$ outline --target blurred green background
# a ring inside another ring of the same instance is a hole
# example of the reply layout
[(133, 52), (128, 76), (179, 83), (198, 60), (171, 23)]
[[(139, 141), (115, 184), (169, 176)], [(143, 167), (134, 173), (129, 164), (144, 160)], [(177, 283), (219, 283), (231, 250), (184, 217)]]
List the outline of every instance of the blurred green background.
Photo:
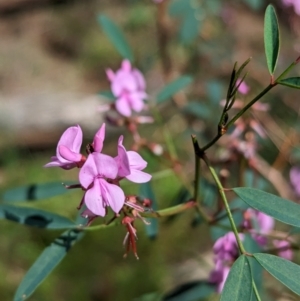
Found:
[[(300, 20), (291, 7), (286, 7), (279, 1), (247, 0), (192, 0), (188, 9), (180, 9), (180, 0), (169, 1), (165, 19), (168, 36), (167, 54), (172, 65), (168, 71), (162, 60), (159, 39), (160, 28), (156, 21), (159, 16), (159, 7), (150, 0), (115, 0), (57, 1), (1, 0), (0, 5), (0, 31), (1, 35), (0, 56), (0, 192), (22, 185), (55, 181), (77, 181), (77, 170), (46, 169), (42, 167), (54, 153), (58, 138), (67, 126), (81, 123), (88, 143), (103, 121), (102, 115), (97, 112), (97, 104), (105, 100), (96, 98), (98, 91), (110, 89), (105, 73), (106, 68), (118, 69), (122, 59), (97, 24), (97, 14), (105, 14), (111, 18), (121, 27), (134, 51), (136, 66), (144, 72), (147, 82), (147, 90), (151, 99), (171, 79), (180, 74), (190, 74), (195, 80), (176, 105), (165, 105), (160, 107), (163, 118), (173, 137), (188, 178), (193, 180), (193, 151), (189, 135), (195, 132), (204, 144), (215, 134), (217, 121), (214, 117), (219, 109), (219, 101), (224, 97), (232, 66), (235, 61), (241, 63), (251, 56), (252, 61), (248, 68), (250, 74), (247, 80), (254, 94), (270, 82), (263, 47), (263, 19), (265, 7), (270, 3), (274, 4), (278, 13), (282, 43), (278, 69), (282, 70), (300, 54)], [(143, 223), (138, 223), (138, 262), (131, 253), (125, 260), (122, 243), (126, 232), (124, 227), (120, 226), (89, 233), (74, 247), (63, 261), (37, 290), (29, 300), (92, 300), (131, 300), (145, 294), (158, 291), (164, 293), (169, 292), (179, 284), (193, 280), (205, 279), (212, 267), (211, 242), (207, 226), (193, 228), (191, 224), (195, 212), (188, 211), (171, 220), (161, 220), (159, 224), (159, 236), (152, 240), (147, 237)], [(23, 276), (45, 247), (49, 245), (61, 232), (29, 228), (7, 221), (0, 221), (1, 229), (0, 242), (0, 300), (11, 300)], [(271, 110), (274, 121), (284, 133), (297, 124), (299, 105), (294, 100), (300, 98), (296, 91), (279, 87), (264, 99), (274, 103)], [(166, 176), (154, 178), (152, 184), (160, 209), (177, 202), (181, 184), (164, 163), (150, 162), (149, 171), (154, 173), (166, 170)], [(66, 194), (36, 203), (22, 204), (49, 210), (75, 219), (82, 191), (71, 191)], [(262, 157), (271, 164), (278, 155), (281, 141), (271, 120), (269, 124), (271, 140), (262, 141)], [(120, 133), (125, 134), (125, 145), (129, 146), (131, 139), (123, 130), (109, 127), (106, 142), (106, 150), (115, 156), (116, 139)], [(143, 125), (141, 132), (152, 141), (164, 144), (160, 129), (154, 126)], [(199, 101), (202, 106), (201, 112), (179, 114), (177, 108), (182, 109), (186, 103), (186, 94), (190, 101)], [(138, 185), (125, 184), (124, 189), (128, 194), (137, 193)], [(284, 174), (290, 161), (281, 165)], [(272, 294), (273, 285), (266, 283)], [(283, 290), (279, 284), (274, 292)], [(299, 67), (293, 74), (300, 76)], [(295, 144), (299, 143), (298, 135)]]

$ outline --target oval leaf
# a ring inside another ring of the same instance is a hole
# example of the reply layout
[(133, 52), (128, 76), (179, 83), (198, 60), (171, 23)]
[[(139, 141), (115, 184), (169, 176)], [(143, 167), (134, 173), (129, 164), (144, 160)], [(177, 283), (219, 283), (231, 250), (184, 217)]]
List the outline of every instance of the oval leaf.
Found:
[(233, 188), (233, 191), (245, 202), (250, 206), (255, 209), (265, 213), (266, 214), (273, 217), (278, 220), (284, 223), (298, 227), (300, 227), (300, 205), (266, 192), (257, 189), (242, 187), (238, 188)]
[[(140, 186), (139, 195), (143, 198), (147, 198), (151, 200), (151, 207), (155, 212), (158, 208), (158, 207), (156, 199), (152, 188), (149, 182), (145, 183), (142, 183)], [(146, 232), (149, 238), (151, 239), (155, 239), (158, 233), (158, 219), (156, 218), (150, 218), (148, 219), (150, 223), (149, 225), (146, 225)]]
[(279, 84), (290, 87), (298, 89), (300, 89), (300, 77), (292, 77), (294, 78), (289, 78), (278, 81)]
[(276, 67), (277, 62), (278, 58), (280, 42), (279, 35), (279, 29), (278, 22), (275, 10), (273, 6), (272, 5), (268, 5), (268, 6), (265, 13), (264, 26), (264, 40), (267, 63), (268, 68), (271, 75), (273, 74)]
[(6, 205), (0, 205), (0, 219), (5, 219), (19, 223), (25, 225), (35, 227), (49, 229), (62, 229), (73, 228), (77, 225), (75, 223), (67, 218), (57, 214), (33, 208), (16, 206)]
[(133, 62), (133, 54), (131, 49), (123, 34), (116, 24), (108, 17), (104, 15), (100, 15), (97, 19), (103, 30), (115, 47), (117, 51), (121, 54), (122, 57), (127, 59)]
[[(61, 182), (50, 182), (52, 183), (35, 184), (18, 187), (5, 191), (2, 197), (3, 201), (6, 202), (33, 201), (50, 198), (55, 196), (64, 194), (70, 191), (63, 186)], [(65, 182), (66, 186), (67, 185), (75, 184), (72, 182)]]
[(292, 262), (274, 255), (257, 253), (253, 256), (262, 266), (265, 269), (274, 277), (286, 286), (296, 294), (300, 295), (300, 287), (299, 283), (300, 275), (300, 266)]
[(158, 93), (157, 98), (157, 103), (161, 103), (169, 99), (170, 98), (186, 86), (192, 83), (193, 79), (192, 77), (188, 76), (185, 75), (178, 78), (167, 85)]
[(251, 273), (250, 264), (246, 256), (242, 254), (234, 263), (230, 270), (229, 274), (226, 280), (225, 285), (222, 292), (220, 301), (242, 301), (240, 300), (247, 301), (252, 299), (252, 277)]
[(17, 290), (13, 300), (16, 301), (22, 301), (26, 300), (52, 271), (61, 261), (65, 256), (70, 249), (76, 242), (82, 238), (83, 233), (78, 231), (72, 230), (68, 230), (61, 235), (49, 246), (42, 253), (27, 272)]

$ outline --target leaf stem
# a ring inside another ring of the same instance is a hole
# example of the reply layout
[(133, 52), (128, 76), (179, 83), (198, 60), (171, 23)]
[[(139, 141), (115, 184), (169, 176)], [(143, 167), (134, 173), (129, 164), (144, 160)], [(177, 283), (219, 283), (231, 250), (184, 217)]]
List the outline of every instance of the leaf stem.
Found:
[(257, 301), (261, 301), (261, 299), (255, 283), (253, 279), (252, 280), (252, 285), (255, 296)]
[(245, 249), (239, 236), (239, 234), (232, 215), (223, 187), (214, 169), (208, 159), (204, 152), (203, 154), (202, 152), (201, 157), (203, 159), (210, 171), (219, 190), (220, 195), (223, 201), (228, 217), (237, 242), (240, 253), (248, 255), (248, 254)]

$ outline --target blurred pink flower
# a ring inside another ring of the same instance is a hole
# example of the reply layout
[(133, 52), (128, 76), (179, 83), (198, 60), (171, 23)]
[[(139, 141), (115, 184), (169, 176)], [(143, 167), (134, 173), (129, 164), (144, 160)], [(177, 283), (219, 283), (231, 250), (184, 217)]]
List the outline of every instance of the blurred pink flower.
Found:
[(209, 282), (215, 284), (217, 287), (217, 292), (220, 293), (222, 292), (223, 288), (230, 270), (230, 267), (226, 266), (223, 266), (220, 261), (215, 267), (215, 269), (211, 271), (209, 278)]
[(258, 244), (262, 246), (266, 245), (267, 241), (267, 238), (262, 234), (269, 234), (272, 230), (274, 227), (275, 222), (273, 218), (259, 211), (250, 208), (245, 211), (244, 216), (245, 220), (244, 221), (244, 227), (249, 230), (250, 233), (253, 238)]
[[(227, 234), (217, 239), (213, 247), (215, 267), (211, 272), (209, 278), (209, 282), (215, 284), (219, 294), (221, 292), (225, 283), (227, 277), (229, 273), (231, 264), (235, 261), (238, 256), (238, 248), (235, 236), (233, 232), (228, 232)], [(244, 238), (243, 234), (239, 234), (240, 239), (243, 240)]]
[(123, 190), (118, 186), (109, 182), (117, 177), (118, 167), (115, 161), (112, 157), (95, 152), (89, 155), (85, 163), (79, 173), (79, 179), (82, 186), (86, 191), (84, 197), (84, 202), (87, 208), (92, 214), (100, 216), (105, 216), (106, 212), (106, 206), (110, 206), (115, 213), (119, 212), (123, 206), (125, 201), (125, 196)]
[(106, 70), (107, 76), (111, 83), (111, 89), (113, 93), (116, 98), (116, 110), (122, 115), (128, 117), (132, 115), (132, 110), (136, 112), (140, 112), (144, 107), (144, 100), (148, 97), (145, 91), (146, 85), (144, 77), (138, 69), (132, 68), (130, 61), (124, 59), (122, 63), (120, 69), (114, 73), (111, 69)]
[(282, 0), (282, 3), (286, 6), (293, 6), (294, 10), (296, 14), (300, 15), (300, 1), (298, 0)]
[(295, 193), (299, 198), (300, 196), (300, 167), (296, 166), (290, 169), (290, 181), (294, 189)]
[(118, 166), (118, 177), (126, 177), (130, 181), (137, 183), (144, 183), (150, 181), (151, 175), (142, 171), (147, 166), (147, 162), (136, 152), (132, 151), (127, 151), (123, 145), (123, 136), (120, 136), (118, 143), (118, 155), (115, 159)]
[(240, 83), (242, 79), (238, 79), (236, 83), (237, 87), (239, 85), (238, 91), (242, 94), (248, 94), (248, 93), (250, 90), (249, 86), (243, 81), (240, 85)]
[(276, 248), (281, 249), (283, 249), (278, 251), (278, 256), (282, 257), (283, 258), (288, 260), (292, 260), (293, 256), (293, 253), (290, 247), (290, 243), (288, 241), (282, 240), (274, 240), (273, 243)]
[(82, 131), (79, 125), (73, 126), (68, 128), (62, 135), (58, 143), (56, 150), (56, 156), (51, 157), (51, 162), (47, 163), (44, 167), (60, 167), (64, 169), (71, 169), (77, 166), (79, 167), (85, 162), (85, 157), (80, 154), (80, 150), (82, 142)]

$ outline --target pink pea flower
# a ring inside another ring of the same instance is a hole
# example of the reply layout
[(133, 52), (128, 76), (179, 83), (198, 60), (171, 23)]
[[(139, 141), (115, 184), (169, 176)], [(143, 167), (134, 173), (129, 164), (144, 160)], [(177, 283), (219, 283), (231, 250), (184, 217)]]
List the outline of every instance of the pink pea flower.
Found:
[(123, 136), (120, 136), (118, 142), (118, 155), (115, 159), (118, 166), (118, 177), (123, 178), (124, 177), (130, 181), (137, 183), (144, 183), (150, 181), (151, 175), (142, 171), (147, 166), (147, 162), (136, 152), (132, 151), (127, 151), (123, 145)]
[(282, 0), (282, 3), (286, 6), (293, 6), (294, 10), (296, 14), (300, 15), (300, 1), (298, 0)]
[[(220, 293), (222, 290), (230, 270), (230, 267), (235, 260), (237, 259), (238, 255), (238, 248), (235, 236), (233, 232), (230, 232), (225, 235), (219, 238), (215, 243), (213, 247), (215, 267), (211, 272), (209, 278), (209, 282), (215, 284), (218, 293)], [(244, 238), (243, 234), (239, 234), (240, 239), (243, 240)]]
[(116, 106), (116, 110), (122, 115), (128, 117), (132, 115), (132, 110), (136, 112), (140, 112), (144, 107), (144, 99), (148, 98), (145, 91), (146, 85), (144, 77), (138, 69), (132, 68), (130, 61), (126, 60), (123, 60), (121, 67), (118, 71), (114, 73), (111, 69), (106, 70), (107, 76), (111, 83), (111, 89), (114, 95), (117, 99), (115, 104)]
[[(217, 239), (213, 247), (213, 251), (215, 255), (215, 262), (222, 261), (224, 262), (236, 260), (234, 259), (238, 256), (238, 251), (237, 244), (235, 236), (233, 232), (228, 232), (227, 234)], [(240, 237), (243, 237), (242, 233), (241, 235), (240, 233)]]
[(51, 157), (51, 162), (47, 163), (44, 167), (60, 167), (64, 169), (71, 169), (75, 167), (81, 167), (85, 160), (84, 156), (80, 154), (80, 150), (82, 142), (82, 135), (83, 137), (82, 131), (79, 125), (73, 126), (68, 128), (62, 135), (58, 143), (56, 150), (56, 156)]
[(275, 222), (273, 218), (259, 211), (250, 208), (245, 211), (244, 216), (245, 220), (244, 221), (244, 227), (250, 231), (251, 235), (256, 242), (260, 245), (263, 246), (267, 244), (267, 239), (264, 235), (270, 233), (274, 227)]
[(274, 240), (273, 243), (275, 247), (279, 249), (278, 253), (278, 257), (279, 256), (283, 258), (288, 260), (292, 260), (293, 256), (293, 253), (290, 247), (290, 243), (288, 241), (282, 240)]
[(237, 87), (239, 85), (238, 91), (242, 94), (248, 94), (248, 93), (250, 89), (249, 86), (243, 81), (240, 85), (240, 83), (242, 79), (238, 79), (236, 83)]
[(295, 193), (299, 198), (300, 196), (300, 167), (296, 166), (297, 167), (292, 167), (290, 171), (290, 181), (294, 189)]
[(225, 283), (230, 270), (230, 267), (226, 266), (224, 266), (220, 263), (216, 265), (215, 269), (211, 271), (208, 282), (215, 284), (217, 289), (216, 289), (218, 293), (221, 293), (223, 289)]
[(119, 212), (123, 206), (125, 201), (125, 196), (123, 190), (118, 186), (109, 182), (116, 178), (118, 173), (118, 167), (115, 161), (112, 157), (102, 154), (94, 152), (88, 156), (88, 158), (79, 173), (79, 182), (86, 191), (84, 197), (84, 203), (91, 213), (100, 216), (105, 216), (106, 212), (106, 207), (110, 206), (115, 213)]

